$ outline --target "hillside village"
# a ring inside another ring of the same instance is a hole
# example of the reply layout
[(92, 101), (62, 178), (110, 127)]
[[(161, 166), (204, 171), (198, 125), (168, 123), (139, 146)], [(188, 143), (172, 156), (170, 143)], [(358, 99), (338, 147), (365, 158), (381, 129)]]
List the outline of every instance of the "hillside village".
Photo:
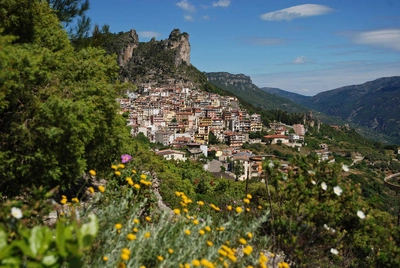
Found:
[[(259, 177), (261, 174), (263, 157), (257, 156), (248, 151), (240, 151), (244, 143), (252, 144), (256, 143), (281, 144), (300, 148), (304, 142), (305, 128), (302, 124), (288, 126), (281, 123), (271, 123), (268, 129), (263, 125), (260, 114), (249, 114), (247, 110), (240, 107), (238, 98), (230, 96), (223, 96), (194, 89), (171, 87), (162, 88), (142, 87), (134, 92), (127, 91), (127, 98), (118, 99), (122, 113), (127, 116), (127, 124), (131, 129), (131, 133), (134, 137), (141, 133), (148, 138), (150, 142), (157, 143), (177, 149), (158, 150), (157, 154), (167, 159), (185, 160), (189, 157), (196, 158), (203, 156), (207, 157), (210, 150), (215, 151), (219, 161), (213, 161), (205, 166), (208, 170), (214, 173), (231, 169), (230, 163), (239, 161), (243, 166), (244, 170), (238, 179), (243, 180), (247, 178)], [(210, 139), (211, 134), (219, 143), (228, 144), (227, 148), (223, 150), (213, 148)], [(249, 139), (249, 133), (267, 131), (269, 135), (264, 136), (263, 139)], [(325, 153), (328, 148), (322, 148)], [(188, 151), (178, 150), (184, 148)]]

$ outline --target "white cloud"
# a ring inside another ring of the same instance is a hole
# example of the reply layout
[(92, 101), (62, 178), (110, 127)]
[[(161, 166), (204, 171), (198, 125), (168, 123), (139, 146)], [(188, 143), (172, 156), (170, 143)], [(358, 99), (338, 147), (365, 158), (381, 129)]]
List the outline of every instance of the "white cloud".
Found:
[(230, 4), (231, 0), (220, 0), (217, 2), (213, 2), (213, 7), (228, 7)]
[(287, 8), (263, 14), (260, 16), (262, 20), (272, 21), (291, 20), (297, 18), (322, 15), (329, 13), (333, 11), (333, 9), (327, 6), (314, 4), (302, 4), (304, 5), (300, 5)]
[(210, 20), (210, 16), (208, 15), (204, 15), (203, 18), (205, 20)]
[(306, 59), (308, 58), (304, 56), (300, 56), (298, 57), (295, 59), (294, 59), (292, 63), (295, 64), (304, 64), (308, 62), (310, 60)]
[(400, 51), (400, 29), (384, 29), (380, 30), (361, 32), (351, 35), (353, 42), (357, 44), (361, 44), (370, 45), (378, 47), (385, 48), (397, 51)]
[(184, 18), (185, 21), (192, 21), (195, 19), (190, 15), (185, 15)]
[(196, 10), (196, 8), (191, 3), (190, 4), (188, 0), (183, 0), (175, 4), (177, 5), (177, 6), (186, 11), (191, 12), (195, 12)]
[(138, 32), (138, 35), (142, 38), (151, 38), (160, 36), (160, 33), (151, 31), (141, 31), (143, 32)]

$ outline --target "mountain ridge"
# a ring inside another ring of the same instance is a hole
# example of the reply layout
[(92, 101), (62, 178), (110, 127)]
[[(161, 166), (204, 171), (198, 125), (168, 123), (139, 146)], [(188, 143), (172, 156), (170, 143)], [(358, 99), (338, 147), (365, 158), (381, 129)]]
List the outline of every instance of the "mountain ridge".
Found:
[(384, 77), (380, 78), (360, 84), (346, 86), (318, 93), (314, 96), (310, 97), (298, 97), (302, 95), (281, 90), (271, 90), (268, 88), (262, 88), (264, 91), (277, 94), (278, 96), (285, 97), (299, 104), (327, 115), (336, 117), (356, 125), (362, 126), (386, 135), (392, 138), (392, 140), (400, 145), (400, 76), (394, 76), (390, 77)]

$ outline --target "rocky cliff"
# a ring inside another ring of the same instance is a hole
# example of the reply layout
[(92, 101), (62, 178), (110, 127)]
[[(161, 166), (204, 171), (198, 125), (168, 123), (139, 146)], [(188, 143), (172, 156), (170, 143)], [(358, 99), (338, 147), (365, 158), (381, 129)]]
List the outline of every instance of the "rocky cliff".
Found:
[(179, 29), (174, 29), (167, 39), (158, 41), (154, 38), (147, 42), (140, 42), (136, 31), (133, 29), (126, 33), (119, 33), (112, 38), (104, 45), (108, 53), (117, 53), (117, 62), (120, 67), (120, 72), (121, 80), (129, 81), (134, 83), (139, 86), (145, 84), (151, 84), (159, 86), (168, 85), (176, 85), (192, 87), (197, 87), (206, 82), (206, 76), (190, 64), (190, 50), (189, 35), (186, 33), (181, 33)]
[(250, 77), (243, 74), (232, 74), (225, 72), (209, 72), (211, 73), (206, 73), (208, 81), (216, 83), (225, 85), (226, 87), (233, 86), (238, 89), (242, 90), (257, 89), (257, 87), (253, 84), (251, 79)]

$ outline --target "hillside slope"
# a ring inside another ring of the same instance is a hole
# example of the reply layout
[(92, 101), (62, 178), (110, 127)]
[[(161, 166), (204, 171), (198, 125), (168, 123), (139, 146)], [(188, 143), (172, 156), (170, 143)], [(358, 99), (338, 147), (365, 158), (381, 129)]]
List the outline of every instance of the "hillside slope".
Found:
[(245, 101), (252, 104), (257, 107), (267, 110), (273, 110), (278, 109), (283, 110), (294, 113), (307, 112), (309, 109), (279, 96), (273, 95), (260, 89), (252, 83), (251, 77), (241, 74), (232, 74), (225, 72), (211, 72), (209, 73), (205, 73), (207, 77), (209, 83), (223, 89), (233, 93)]
[(359, 85), (355, 85), (343, 87), (320, 93), (310, 98), (298, 102), (303, 105), (331, 116), (334, 116), (361, 126), (364, 126), (376, 131), (390, 136), (400, 143), (400, 77), (385, 77)]
[(387, 77), (381, 78), (358, 85), (347, 86), (323, 92), (311, 97), (309, 97), (275, 88), (261, 88), (267, 92), (285, 98), (316, 111), (320, 112), (328, 116), (334, 117), (354, 125), (362, 127), (360, 129), (363, 134), (385, 142), (391, 142), (400, 144), (400, 77)]

